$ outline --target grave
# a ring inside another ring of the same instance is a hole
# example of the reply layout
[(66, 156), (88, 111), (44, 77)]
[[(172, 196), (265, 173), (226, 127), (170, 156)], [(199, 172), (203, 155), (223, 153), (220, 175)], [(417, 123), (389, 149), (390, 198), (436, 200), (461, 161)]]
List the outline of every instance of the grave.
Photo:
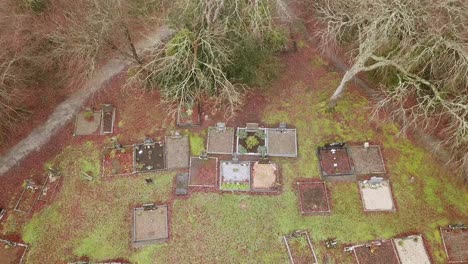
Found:
[(267, 131), (268, 145), (267, 144), (268, 152), (268, 156), (289, 157), (297, 157), (298, 152), (297, 147), (297, 134), (296, 129), (286, 128), (286, 123), (280, 123), (279, 128), (269, 128), (265, 131)]
[(283, 239), (286, 246), (290, 262), (293, 264), (300, 264), (305, 263), (312, 264), (316, 264), (318, 263), (315, 251), (307, 231), (297, 231), (289, 235), (284, 236)]
[(428, 254), (424, 245), (423, 239), (421, 235), (413, 235), (408, 237), (400, 238), (395, 238), (393, 241), (397, 251), (401, 264), (430, 264), (431, 262)]
[(234, 128), (230, 127), (226, 127), (224, 123), (218, 123), (217, 126), (208, 128), (207, 147), (207, 153), (212, 154), (232, 154), (234, 151)]
[(383, 240), (379, 241), (374, 241), (361, 245), (353, 246), (352, 251), (358, 264), (399, 264), (400, 262), (394, 245), (391, 240)]
[(80, 112), (76, 115), (75, 124), (74, 136), (95, 135), (99, 134), (99, 130), (101, 125), (101, 111), (97, 111), (87, 110), (86, 111), (82, 111)]
[(299, 191), (300, 210), (303, 215), (314, 215), (327, 214), (331, 213), (331, 208), (329, 200), (328, 192), (326, 186), (324, 182), (314, 181), (307, 181), (305, 182), (297, 182), (297, 184)]
[(0, 239), (0, 263), (3, 264), (20, 264), (24, 263), (24, 257), (26, 253), (28, 246), (24, 244), (20, 243), (13, 242), (8, 240)]
[(451, 226), (443, 228), (440, 228), (441, 235), (444, 247), (447, 257), (449, 263), (468, 263), (468, 252), (467, 248), (468, 242), (468, 228), (463, 225), (459, 225), (455, 226)]
[(394, 205), (391, 187), (389, 181), (384, 179), (380, 177), (371, 177), (371, 180), (360, 181), (358, 182), (362, 203), (363, 203), (364, 211), (394, 211), (396, 210)]
[(150, 139), (145, 139), (145, 143), (141, 144), (134, 145), (134, 170), (137, 172), (148, 172), (162, 170), (166, 168), (165, 165), (164, 144), (161, 142), (154, 142)]
[(268, 140), (265, 128), (260, 128), (257, 123), (247, 123), (247, 126), (244, 128), (237, 128), (237, 132), (236, 134), (237, 138), (236, 145), (237, 146), (236, 153), (242, 155), (257, 155), (264, 156), (268, 154), (268, 147), (267, 149)]
[(47, 176), (43, 178), (39, 175), (34, 175), (33, 178), (23, 181), (23, 189), (15, 205), (14, 210), (15, 211), (23, 213), (31, 213), (40, 198), (47, 183)]
[(252, 163), (252, 174), (251, 185), (252, 191), (267, 192), (271, 192), (280, 191), (279, 176), (279, 169), (277, 164), (269, 162), (266, 163), (257, 161)]
[(135, 248), (137, 248), (148, 245), (153, 244), (163, 243), (167, 241), (169, 236), (168, 225), (168, 209), (167, 205), (158, 205), (148, 204), (138, 208), (134, 208), (133, 217), (133, 244)]
[(251, 169), (249, 161), (243, 161), (233, 160), (231, 161), (220, 161), (220, 190), (231, 191), (250, 191), (250, 177)]
[(189, 187), (216, 187), (217, 183), (217, 158), (213, 157), (209, 157), (191, 157), (190, 161), (189, 176)]
[(385, 174), (385, 167), (380, 148), (378, 145), (371, 145), (365, 144), (362, 146), (354, 146), (350, 147), (350, 151), (354, 166), (354, 170), (356, 174)]
[(199, 103), (195, 102), (192, 102), (188, 103), (181, 103), (178, 108), (177, 113), (177, 126), (182, 127), (190, 127), (197, 126), (201, 125), (201, 107)]
[(131, 174), (135, 173), (134, 166), (134, 149), (133, 145), (129, 145), (123, 146), (117, 142), (114, 147), (104, 149), (103, 154), (102, 173), (103, 177), (110, 176), (122, 176)]
[(166, 161), (167, 169), (183, 169), (189, 167), (189, 157), (190, 159), (189, 152), (190, 152), (189, 145), (189, 140), (188, 136), (184, 136), (176, 134), (171, 135), (173, 136), (168, 136), (165, 138), (166, 148)]
[(331, 143), (326, 145), (323, 147), (318, 147), (318, 156), (321, 173), (324, 180), (334, 181), (351, 180), (356, 180), (354, 173), (354, 171), (347, 147), (344, 143)]
[(38, 201), (42, 201), (44, 202), (51, 201), (56, 191), (58, 186), (60, 183), (62, 178), (62, 174), (60, 170), (50, 167), (46, 170), (48, 170), (46, 180), (46, 182), (43, 189), (42, 190), (38, 199)]
[(114, 129), (115, 115), (116, 111), (114, 107), (112, 105), (108, 104), (103, 104), (101, 112), (102, 118), (100, 134), (105, 135), (112, 134)]
[(176, 177), (176, 189), (175, 193), (177, 196), (186, 195), (187, 195), (188, 191), (188, 187), (189, 175), (188, 173), (178, 173)]

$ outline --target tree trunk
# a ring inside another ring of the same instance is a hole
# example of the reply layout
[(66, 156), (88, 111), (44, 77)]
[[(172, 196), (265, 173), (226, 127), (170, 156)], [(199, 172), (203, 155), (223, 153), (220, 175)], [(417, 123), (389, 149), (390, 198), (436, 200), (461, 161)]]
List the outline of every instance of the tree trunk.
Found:
[(128, 28), (125, 24), (124, 26), (125, 35), (126, 37), (131, 51), (134, 59), (138, 64), (142, 65), (142, 62), (139, 57), (133, 42)]
[(332, 96), (330, 98), (328, 102), (327, 109), (328, 112), (333, 112), (337, 104), (338, 99), (341, 97), (345, 89), (347, 83), (354, 78), (355, 75), (361, 71), (361, 67), (359, 67), (355, 64), (354, 66), (345, 73), (339, 85)]

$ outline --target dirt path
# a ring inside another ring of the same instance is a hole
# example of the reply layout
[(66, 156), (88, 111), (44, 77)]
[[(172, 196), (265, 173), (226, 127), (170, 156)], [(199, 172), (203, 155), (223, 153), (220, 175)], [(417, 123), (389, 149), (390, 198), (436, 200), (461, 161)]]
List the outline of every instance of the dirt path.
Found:
[[(53, 113), (49, 117), (47, 121), (42, 125), (34, 129), (26, 138), (22, 140), (2, 156), (0, 158), (0, 176), (3, 175), (28, 155), (34, 151), (38, 150), (49, 141), (52, 136), (61, 128), (69, 122), (92, 95), (104, 87), (106, 82), (129, 66), (131, 62), (116, 58), (111, 60), (95, 73), (93, 77), (84, 84), (82, 89), (73, 94), (66, 100), (57, 106)], [(171, 33), (170, 29), (166, 26), (161, 26), (136, 44), (136, 48), (140, 52), (167, 38)]]

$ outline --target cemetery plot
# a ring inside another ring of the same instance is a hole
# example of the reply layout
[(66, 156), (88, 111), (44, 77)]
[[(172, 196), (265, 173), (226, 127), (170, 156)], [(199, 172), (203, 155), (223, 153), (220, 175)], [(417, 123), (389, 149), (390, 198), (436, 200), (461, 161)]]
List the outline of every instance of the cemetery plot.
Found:
[(24, 213), (30, 213), (34, 208), (34, 207), (41, 196), (47, 182), (47, 177), (41, 180), (38, 176), (33, 178), (35, 179), (25, 180), (23, 184), (23, 189), (14, 209), (16, 211)]
[(249, 161), (220, 161), (220, 190), (229, 191), (250, 191), (250, 174), (251, 170)]
[(201, 109), (200, 105), (196, 102), (191, 102), (193, 103), (184, 103), (180, 105), (179, 105), (177, 113), (177, 125), (181, 127), (185, 127), (198, 126), (201, 124)]
[(397, 238), (393, 240), (400, 260), (402, 264), (431, 264), (430, 259), (427, 252), (425, 248), (423, 239), (421, 235), (415, 235), (402, 238)]
[(98, 111), (94, 112), (90, 110), (80, 112), (76, 115), (74, 136), (91, 135), (96, 135), (100, 132), (99, 131), (101, 123), (101, 111)]
[(101, 128), (100, 133), (101, 135), (112, 134), (115, 120), (115, 109), (112, 105), (106, 104), (104, 105), (103, 105), (101, 113), (102, 117)]
[(208, 127), (207, 148), (207, 153), (212, 154), (232, 154), (234, 151), (234, 128), (224, 126), (224, 123), (218, 123), (217, 127)]
[(353, 162), (354, 168), (356, 174), (380, 174), (385, 173), (385, 168), (384, 163), (381, 152), (379, 146), (354, 146), (350, 147), (350, 151)]
[(189, 178), (189, 186), (194, 187), (216, 187), (217, 183), (217, 158), (211, 157), (191, 157), (190, 161)]
[(268, 147), (267, 145), (268, 151), (268, 156), (292, 157), (297, 157), (297, 142), (296, 129), (277, 128), (267, 128)]
[(122, 175), (126, 175), (134, 173), (134, 163), (133, 165), (134, 160), (133, 145), (128, 145), (126, 146), (122, 146), (118, 148), (107, 148), (104, 150), (102, 170), (103, 176), (109, 176), (113, 175), (115, 176)]
[(249, 127), (243, 128), (237, 128), (237, 153), (243, 155), (257, 155), (264, 156), (268, 153), (267, 144), (267, 138), (266, 129), (257, 127), (253, 125), (250, 129)]
[[(339, 179), (339, 177), (334, 178), (334, 176), (346, 176), (340, 179), (345, 179), (354, 180), (353, 169), (346, 145), (342, 143), (332, 143), (318, 149), (318, 157), (322, 175), (325, 179), (330, 180), (335, 179)], [(345, 177), (350, 176), (352, 177)]]
[(44, 187), (40, 193), (38, 200), (40, 201), (44, 201), (46, 202), (51, 200), (62, 178), (62, 173), (56, 169), (50, 168), (48, 170), (48, 175), (46, 179), (46, 183), (45, 183)]
[(391, 187), (389, 181), (379, 177), (373, 177), (369, 180), (361, 181), (358, 183), (362, 202), (363, 203), (364, 211), (395, 211), (395, 208), (393, 200)]
[(166, 159), (167, 169), (172, 169), (189, 168), (189, 138), (186, 136), (176, 135), (165, 138), (166, 146)]
[(19, 264), (23, 263), (25, 254), (27, 250), (27, 245), (6, 240), (0, 239), (0, 263), (5, 264)]
[(297, 231), (292, 234), (283, 237), (284, 242), (285, 242), (290, 261), (293, 264), (301, 264), (303, 263), (314, 264), (318, 263), (316, 255), (308, 233), (305, 231)]
[(353, 246), (353, 251), (358, 264), (399, 264), (400, 262), (395, 248), (391, 240), (383, 240), (381, 241), (373, 241), (364, 245)]
[(178, 196), (182, 195), (186, 195), (188, 192), (188, 185), (189, 177), (188, 173), (178, 173), (176, 177), (176, 189), (175, 194)]
[(275, 163), (266, 162), (268, 163), (258, 161), (253, 163), (252, 164), (252, 174), (251, 185), (252, 191), (268, 192), (273, 191), (280, 191), (279, 176), (279, 172), (278, 165)]
[(168, 209), (167, 205), (159, 205), (147, 204), (142, 207), (134, 209), (133, 216), (134, 221), (133, 228), (133, 243), (136, 248), (152, 244), (163, 243), (167, 241), (169, 236), (168, 225)]
[(467, 249), (468, 241), (468, 228), (463, 225), (453, 225), (455, 226), (450, 226), (446, 228), (441, 228), (440, 230), (443, 242), (448, 259), (448, 263), (468, 263), (468, 247)]
[(162, 142), (154, 142), (148, 143), (139, 144), (134, 146), (134, 157), (135, 171), (140, 172), (147, 172), (166, 169), (165, 168), (164, 146)]
[(300, 201), (300, 207), (302, 215), (310, 215), (319, 214), (330, 213), (331, 211), (328, 194), (326, 186), (324, 182), (316, 182), (312, 181), (310, 182), (297, 182), (298, 187), (299, 191)]

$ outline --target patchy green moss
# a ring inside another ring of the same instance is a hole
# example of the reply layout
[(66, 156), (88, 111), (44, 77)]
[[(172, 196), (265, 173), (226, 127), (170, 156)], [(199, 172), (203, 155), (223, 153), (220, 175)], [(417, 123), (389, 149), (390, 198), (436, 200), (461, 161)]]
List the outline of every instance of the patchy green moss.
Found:
[(195, 133), (193, 134), (189, 134), (190, 148), (191, 154), (194, 156), (199, 156), (205, 149), (205, 143), (204, 138), (199, 134)]

